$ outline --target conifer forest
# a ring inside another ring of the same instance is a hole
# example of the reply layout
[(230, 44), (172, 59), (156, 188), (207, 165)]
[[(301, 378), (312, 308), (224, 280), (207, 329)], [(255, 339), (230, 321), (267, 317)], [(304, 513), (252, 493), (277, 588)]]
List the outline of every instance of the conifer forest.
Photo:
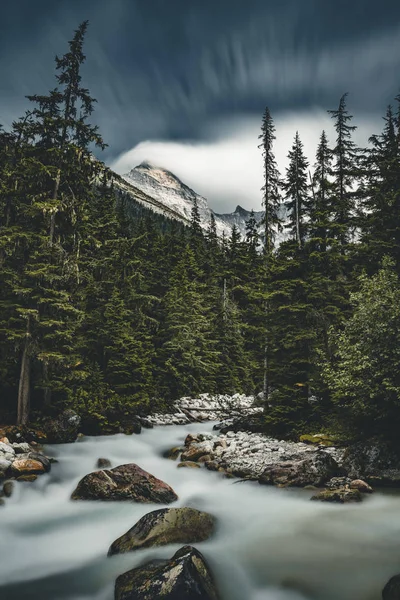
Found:
[(373, 432), (396, 437), (400, 421), (400, 373), (399, 360), (400, 310), (399, 264), (400, 232), (400, 95), (383, 111), (382, 130), (371, 136), (367, 147), (359, 148), (352, 139), (357, 121), (349, 109), (351, 97), (344, 93), (330, 113), (337, 137), (331, 140), (323, 130), (313, 160), (306, 158), (299, 133), (295, 131), (285, 174), (279, 172), (274, 153), (275, 131), (273, 117), (267, 107), (262, 117), (258, 143), (263, 162), (264, 185), (261, 191), (264, 214), (261, 229), (252, 215), (247, 222), (245, 239), (234, 226), (230, 236), (217, 237), (213, 216), (206, 232), (201, 227), (196, 202), (188, 226), (145, 209), (115, 186), (116, 175), (97, 158), (106, 144), (98, 128), (90, 123), (97, 104), (81, 77), (87, 21), (75, 31), (66, 53), (56, 59), (54, 88), (46, 95), (29, 95), (30, 110), (0, 134), (0, 198), (1, 202), (0, 273), (0, 379), (1, 417), (4, 422), (23, 424), (68, 408), (102, 420), (112, 420), (120, 412), (134, 412), (139, 407), (162, 406), (179, 397), (203, 392), (259, 394), (266, 432), (288, 438), (320, 429), (332, 429), (352, 438)]

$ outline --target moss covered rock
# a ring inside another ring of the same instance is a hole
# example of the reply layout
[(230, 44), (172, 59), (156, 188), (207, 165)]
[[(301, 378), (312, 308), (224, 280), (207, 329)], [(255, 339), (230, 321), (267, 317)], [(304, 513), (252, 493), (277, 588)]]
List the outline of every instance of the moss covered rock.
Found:
[(320, 491), (317, 495), (312, 496), (311, 500), (323, 501), (324, 502), (339, 503), (341, 504), (355, 502), (361, 502), (363, 498), (361, 492), (356, 489), (351, 489), (347, 487), (343, 487), (335, 490), (331, 490), (329, 489)]
[(305, 443), (313, 445), (319, 445), (327, 447), (335, 446), (335, 441), (333, 437), (325, 434), (318, 434), (312, 435), (310, 434), (300, 435), (299, 441)]
[(169, 508), (152, 511), (144, 516), (125, 534), (113, 542), (108, 552), (109, 556), (144, 548), (161, 546), (173, 543), (182, 543), (186, 544), (204, 541), (211, 536), (215, 528), (215, 519), (210, 514), (187, 507), (181, 508)]

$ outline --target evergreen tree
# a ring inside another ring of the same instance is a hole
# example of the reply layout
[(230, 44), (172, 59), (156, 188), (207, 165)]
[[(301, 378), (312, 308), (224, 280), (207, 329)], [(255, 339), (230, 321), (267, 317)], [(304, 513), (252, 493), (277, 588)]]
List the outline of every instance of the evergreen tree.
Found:
[(376, 270), (384, 255), (391, 255), (400, 266), (400, 216), (400, 148), (397, 122), (390, 105), (384, 118), (385, 125), (381, 135), (373, 135), (370, 139), (371, 148), (366, 152), (365, 163), (366, 182), (364, 188), (363, 212), (361, 216), (362, 240), (361, 253), (368, 256), (368, 266)]
[(267, 256), (271, 254), (274, 244), (276, 230), (280, 225), (279, 213), (280, 199), (280, 179), (275, 157), (273, 150), (273, 145), (276, 138), (275, 133), (275, 127), (268, 106), (265, 110), (262, 122), (261, 133), (259, 136), (261, 143), (258, 147), (262, 149), (263, 162), (264, 184), (262, 190), (263, 196), (264, 216), (263, 220), (264, 228), (264, 251)]
[(286, 178), (282, 186), (285, 193), (285, 200), (284, 204), (287, 210), (288, 216), (288, 221), (285, 227), (289, 229), (290, 234), (296, 242), (300, 249), (304, 243), (306, 226), (304, 218), (309, 203), (308, 192), (309, 194), (308, 177), (308, 162), (304, 154), (303, 146), (298, 133), (297, 131), (292, 148), (288, 153), (289, 164), (286, 174)]
[(332, 172), (335, 184), (334, 194), (333, 215), (334, 221), (332, 225), (334, 236), (341, 243), (341, 250), (343, 254), (350, 240), (350, 232), (354, 221), (355, 199), (356, 194), (355, 187), (358, 173), (357, 166), (358, 153), (355, 144), (352, 139), (352, 134), (356, 127), (350, 124), (353, 117), (349, 114), (346, 104), (347, 93), (341, 97), (339, 104), (338, 109), (328, 111), (332, 117), (337, 135), (336, 144), (332, 152), (335, 160)]
[(312, 195), (307, 213), (309, 218), (308, 235), (312, 248), (324, 254), (328, 248), (328, 238), (330, 234), (330, 229), (332, 217), (332, 195), (333, 185), (330, 177), (332, 173), (332, 152), (329, 147), (327, 137), (325, 131), (322, 131), (316, 154), (316, 162), (314, 168), (314, 173), (311, 184), (312, 188)]

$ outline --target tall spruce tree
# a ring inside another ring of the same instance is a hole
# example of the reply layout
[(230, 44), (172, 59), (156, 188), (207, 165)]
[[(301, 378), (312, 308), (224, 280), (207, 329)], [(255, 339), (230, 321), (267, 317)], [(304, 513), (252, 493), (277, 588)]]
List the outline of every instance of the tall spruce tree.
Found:
[(354, 224), (354, 216), (356, 192), (355, 187), (357, 180), (358, 173), (357, 164), (358, 154), (356, 146), (352, 139), (352, 134), (355, 130), (356, 126), (350, 124), (353, 118), (348, 112), (346, 103), (347, 93), (341, 97), (337, 110), (328, 111), (334, 121), (334, 125), (337, 135), (336, 144), (333, 150), (334, 163), (332, 171), (335, 184), (335, 189), (333, 209), (333, 221), (332, 225), (334, 236), (341, 244), (341, 250), (343, 254), (350, 240), (350, 236), (351, 230)]
[[(281, 225), (278, 212), (280, 204), (280, 178), (273, 149), (273, 145), (276, 138), (275, 133), (275, 127), (268, 107), (266, 107), (262, 121), (261, 133), (259, 136), (261, 143), (258, 148), (262, 148), (264, 184), (262, 188), (264, 213), (263, 221), (264, 229), (263, 251), (265, 262), (265, 285), (268, 285), (268, 281), (270, 273), (272, 253), (276, 234), (276, 229)], [(268, 302), (266, 299), (265, 306), (265, 333), (264, 356), (264, 365), (263, 388), (264, 401), (267, 402), (269, 391), (268, 371), (269, 347), (269, 323), (270, 315)]]
[(299, 249), (303, 246), (306, 232), (305, 216), (309, 202), (308, 167), (308, 162), (304, 154), (303, 146), (298, 133), (297, 131), (292, 148), (288, 154), (289, 164), (286, 171), (286, 178), (282, 185), (285, 195), (285, 199), (284, 204), (287, 210), (288, 218), (286, 226)]

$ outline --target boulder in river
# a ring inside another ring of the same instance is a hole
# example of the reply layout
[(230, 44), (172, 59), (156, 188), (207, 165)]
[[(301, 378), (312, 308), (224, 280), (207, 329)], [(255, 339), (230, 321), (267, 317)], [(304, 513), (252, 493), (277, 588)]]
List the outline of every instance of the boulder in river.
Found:
[(8, 498), (12, 496), (14, 489), (14, 487), (15, 485), (13, 480), (8, 480), (4, 482), (3, 487), (3, 492), (4, 496)]
[(216, 588), (212, 574), (204, 558), (200, 552), (191, 546), (184, 546), (168, 561), (153, 561), (147, 564), (131, 570), (119, 576), (116, 581), (115, 590), (115, 600), (154, 600), (158, 599), (169, 600), (219, 600), (220, 597)]
[(400, 575), (396, 575), (391, 578), (385, 586), (382, 592), (382, 600), (400, 600)]
[(370, 486), (364, 481), (360, 479), (355, 479), (357, 480), (352, 480), (349, 485), (350, 489), (352, 489), (360, 491), (361, 493), (365, 493), (369, 494), (373, 492), (373, 488)]
[(181, 461), (197, 461), (203, 456), (213, 456), (213, 442), (210, 440), (206, 440), (199, 443), (193, 443), (182, 453), (181, 457)]
[(271, 484), (285, 486), (291, 486), (304, 487), (308, 485), (320, 486), (330, 479), (334, 476), (339, 474), (340, 470), (337, 463), (330, 454), (322, 451), (318, 451), (300, 459), (291, 461), (290, 460), (275, 462), (265, 465), (264, 470), (259, 479), (259, 483), (264, 484)]
[(201, 468), (201, 465), (196, 462), (192, 461), (184, 461), (186, 462), (182, 462), (177, 465), (178, 468)]
[(360, 502), (362, 501), (363, 497), (360, 491), (356, 489), (351, 489), (348, 487), (343, 487), (336, 489), (327, 489), (320, 491), (317, 495), (312, 496), (311, 500), (321, 501), (325, 502), (345, 504), (345, 503)]
[(11, 461), (3, 458), (2, 458), (0, 454), (0, 479), (4, 479), (7, 475), (8, 472), (11, 465)]
[(14, 477), (18, 477), (28, 475), (40, 474), (45, 472), (45, 468), (41, 461), (30, 458), (22, 458), (14, 461), (11, 466), (11, 471)]
[(204, 541), (211, 536), (215, 528), (215, 519), (211, 514), (187, 507), (180, 508), (169, 508), (152, 511), (144, 516), (125, 534), (113, 542), (108, 552), (109, 556), (144, 548), (159, 546), (175, 543), (182, 543), (186, 544)]
[(359, 442), (347, 448), (343, 458), (343, 466), (347, 471), (349, 476), (353, 479), (360, 479), (364, 480), (371, 485), (383, 485), (396, 487), (400, 486), (400, 450), (393, 448), (390, 444), (377, 440), (372, 440), (365, 442)]
[(72, 494), (71, 499), (76, 500), (129, 500), (135, 502), (152, 503), (170, 503), (178, 499), (177, 495), (169, 485), (140, 468), (137, 464), (132, 463), (130, 464), (121, 465), (110, 470), (102, 470), (91, 473), (82, 478)]

